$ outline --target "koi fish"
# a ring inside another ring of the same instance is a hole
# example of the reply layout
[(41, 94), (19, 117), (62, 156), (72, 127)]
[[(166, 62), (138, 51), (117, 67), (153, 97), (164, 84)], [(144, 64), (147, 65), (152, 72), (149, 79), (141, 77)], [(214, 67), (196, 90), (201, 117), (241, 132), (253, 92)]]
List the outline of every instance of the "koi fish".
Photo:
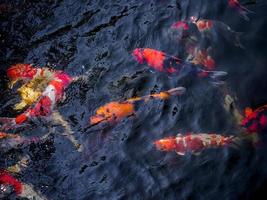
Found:
[[(220, 35), (226, 38), (230, 41), (234, 41), (234, 44), (239, 47), (243, 48), (243, 47), (240, 41), (240, 37), (242, 33), (234, 31), (231, 27), (220, 21), (207, 19), (200, 19), (195, 16), (191, 16), (189, 21), (179, 21), (173, 24), (171, 27), (173, 29), (188, 31), (190, 26), (192, 25), (196, 26), (197, 29), (201, 36), (201, 39), (205, 38), (209, 38), (209, 40), (213, 41)], [(188, 24), (182, 26), (178, 24)]]
[(137, 61), (141, 64), (147, 63), (145, 64), (147, 64), (154, 69), (161, 72), (165, 72), (171, 74), (176, 74), (180, 75), (191, 74), (194, 76), (202, 78), (207, 78), (209, 79), (216, 85), (223, 83), (222, 81), (218, 81), (219, 78), (224, 76), (228, 74), (227, 73), (222, 71), (208, 71), (201, 68), (199, 67), (203, 65), (196, 65), (193, 63), (188, 62), (184, 61), (179, 58), (165, 54), (164, 52), (153, 49), (147, 48), (138, 48), (133, 51), (133, 55)]
[(54, 71), (48, 68), (35, 68), (28, 64), (18, 64), (11, 66), (7, 71), (7, 75), (11, 81), (10, 85), (8, 85), (12, 88), (15, 83), (19, 80), (21, 80), (26, 83), (19, 88), (18, 91), (20, 94), (21, 98), (21, 102), (16, 104), (15, 107), (14, 105), (15, 110), (20, 110), (35, 103), (40, 97), (42, 93), (52, 79), (53, 79)]
[[(2, 130), (6, 130), (18, 127), (29, 120), (29, 119), (41, 116), (50, 116), (57, 102), (63, 98), (64, 91), (67, 87), (73, 80), (69, 75), (62, 71), (53, 71), (53, 77), (51, 81), (50, 81), (45, 89), (42, 93), (38, 101), (33, 106), (29, 108), (24, 112), (15, 118), (3, 118), (5, 117), (0, 118), (0, 122), (5, 123), (1, 128)], [(23, 67), (18, 69), (17, 65), (13, 67), (8, 70), (8, 75), (11, 79), (15, 81), (18, 79), (26, 80), (33, 79), (33, 77), (40, 73), (45, 73), (48, 71), (45, 69), (43, 70), (39, 68), (32, 68), (31, 65), (26, 64), (24, 65), (19, 65)]]
[(171, 96), (176, 95), (180, 95), (184, 93), (186, 89), (183, 87), (177, 87), (166, 91), (141, 97), (131, 98), (121, 102), (111, 102), (97, 109), (96, 113), (97, 114), (91, 117), (90, 118), (90, 123), (91, 125), (95, 125), (101, 122), (117, 122), (121, 120), (126, 117), (133, 115), (135, 112), (135, 107), (134, 103), (139, 101), (143, 101), (146, 102), (151, 99), (158, 99), (165, 100), (170, 98)]
[(249, 19), (247, 15), (249, 15), (247, 14), (253, 12), (249, 10), (240, 4), (238, 0), (228, 0), (228, 6), (233, 9), (237, 11), (245, 20), (249, 21)]
[(11, 175), (11, 174), (4, 170), (0, 170), (0, 183), (2, 186), (1, 185), (1, 190), (4, 190), (4, 191), (1, 192), (5, 192), (5, 188), (5, 187), (10, 186), (15, 190), (13, 191), (17, 194), (15, 195), (20, 195), (23, 191), (23, 184), (18, 180)]
[(201, 65), (207, 70), (214, 70), (215, 66), (215, 62), (213, 58), (209, 54), (207, 50), (198, 48), (199, 47), (191, 47), (193, 48), (188, 48), (188, 56), (187, 60), (188, 60), (194, 64), (197, 65)]
[(202, 150), (212, 148), (217, 148), (227, 146), (234, 143), (234, 137), (232, 136), (225, 136), (217, 134), (212, 134), (202, 133), (198, 134), (188, 133), (187, 135), (183, 135), (179, 134), (175, 137), (169, 137), (158, 140), (154, 142), (155, 145), (158, 150), (165, 151), (174, 151), (178, 154), (180, 155), (184, 155), (189, 152), (193, 153), (194, 154), (199, 154)]
[(245, 116), (243, 120), (241, 122), (241, 126), (245, 128), (250, 133), (261, 132), (267, 130), (267, 105), (263, 105), (265, 106), (260, 107), (253, 111), (251, 108), (246, 108), (245, 111)]

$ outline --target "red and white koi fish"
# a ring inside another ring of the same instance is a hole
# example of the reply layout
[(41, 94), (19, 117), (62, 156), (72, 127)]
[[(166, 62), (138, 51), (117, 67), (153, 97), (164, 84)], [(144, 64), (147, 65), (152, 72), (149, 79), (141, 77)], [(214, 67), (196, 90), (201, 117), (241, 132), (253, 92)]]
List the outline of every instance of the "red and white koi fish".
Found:
[(161, 72), (165, 72), (170, 74), (181, 75), (189, 75), (202, 78), (206, 78), (210, 79), (213, 84), (217, 85), (224, 82), (218, 81), (218, 79), (227, 75), (227, 73), (222, 71), (208, 71), (201, 68), (202, 65), (194, 65), (196, 64), (190, 62), (184, 61), (176, 57), (165, 54), (164, 52), (153, 49), (147, 48), (138, 48), (133, 51), (133, 55), (137, 61), (141, 64), (145, 63), (149, 66), (156, 70)]
[[(44, 116), (50, 116), (57, 102), (63, 97), (64, 91), (71, 82), (72, 82), (73, 78), (69, 76), (69, 75), (62, 71), (53, 71), (49, 70), (49, 73), (53, 72), (53, 77), (46, 88), (42, 93), (40, 98), (35, 105), (29, 108), (23, 113), (19, 115), (15, 118), (0, 118), (0, 121), (5, 124), (1, 128), (1, 130), (6, 130), (14, 128), (21, 125), (26, 122), (30, 119), (35, 117)], [(15, 80), (20, 79), (24, 80), (31, 79), (38, 74), (47, 72), (47, 69), (33, 68), (29, 65), (25, 64), (27, 65), (23, 65), (23, 69), (19, 68), (13, 68), (8, 70), (8, 76)]]
[(0, 181), (1, 187), (0, 189), (2, 193), (3, 193), (7, 192), (5, 191), (5, 187), (10, 186), (8, 187), (12, 187), (14, 191), (17, 194), (15, 195), (19, 195), (21, 194), (23, 190), (23, 186), (21, 182), (14, 177), (8, 172), (4, 170), (0, 170)]
[(197, 134), (189, 133), (185, 135), (178, 134), (176, 137), (169, 137), (155, 141), (154, 143), (157, 149), (163, 151), (174, 151), (178, 154), (180, 155), (184, 155), (187, 153), (199, 154), (202, 150), (212, 148), (217, 148), (227, 146), (235, 143), (234, 138), (236, 137), (232, 136), (225, 136), (217, 134), (211, 134), (203, 133)]
[(249, 15), (247, 14), (253, 12), (249, 10), (240, 4), (238, 0), (228, 0), (228, 6), (231, 8), (235, 9), (244, 19), (248, 21), (249, 19), (247, 15)]

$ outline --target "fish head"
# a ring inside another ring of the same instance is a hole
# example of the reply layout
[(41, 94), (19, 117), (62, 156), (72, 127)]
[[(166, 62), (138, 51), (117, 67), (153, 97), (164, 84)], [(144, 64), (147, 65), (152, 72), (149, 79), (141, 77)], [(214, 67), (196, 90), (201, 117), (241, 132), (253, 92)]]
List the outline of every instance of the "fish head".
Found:
[(13, 81), (15, 81), (21, 79), (32, 79), (35, 74), (37, 73), (37, 69), (32, 67), (30, 64), (16, 64), (12, 66), (7, 70), (7, 76)]
[(154, 144), (158, 150), (163, 151), (171, 151), (175, 150), (177, 145), (176, 140), (174, 137), (168, 137), (170, 138), (166, 138), (155, 141)]
[(191, 15), (190, 20), (192, 23), (196, 23), (198, 21), (198, 17), (194, 16), (192, 16)]
[(144, 62), (143, 49), (139, 48), (137, 48), (133, 51), (133, 55), (137, 61), (141, 64), (145, 63)]

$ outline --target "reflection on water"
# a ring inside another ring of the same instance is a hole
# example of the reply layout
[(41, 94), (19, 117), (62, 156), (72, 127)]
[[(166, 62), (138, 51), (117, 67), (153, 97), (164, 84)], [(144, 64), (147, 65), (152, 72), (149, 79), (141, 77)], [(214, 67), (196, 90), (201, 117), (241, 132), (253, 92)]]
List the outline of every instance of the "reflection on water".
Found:
[[(213, 199), (259, 199), (260, 193), (264, 195), (267, 182), (266, 136), (259, 132), (260, 141), (255, 149), (249, 141), (244, 141), (235, 148), (229, 147), (203, 150), (200, 155), (188, 154), (180, 156), (173, 152), (157, 151), (153, 141), (187, 132), (202, 133), (213, 132), (227, 136), (239, 134), (239, 130), (233, 116), (226, 111), (223, 105), (226, 92), (232, 96), (238, 109), (243, 112), (245, 107), (258, 108), (267, 102), (266, 87), (266, 29), (266, 1), (242, 2), (244, 6), (250, 10), (247, 20), (238, 12), (228, 6), (227, 1), (204, 0), (200, 1), (153, 0), (141, 1), (66, 0), (33, 2), (27, 1), (4, 1), (0, 3), (1, 41), (0, 117), (14, 117), (22, 113), (12, 108), (21, 101), (16, 84), (12, 89), (8, 89), (7, 68), (17, 63), (32, 63), (36, 66), (47, 66), (54, 70), (62, 70), (71, 77), (83, 77), (68, 86), (64, 95), (55, 107), (56, 115), (63, 117), (56, 121), (51, 118), (39, 118), (32, 121), (28, 126), (7, 132), (16, 133), (21, 140), (6, 139), (1, 141), (1, 157), (0, 168), (5, 169), (13, 166), (12, 171), (22, 170), (12, 175), (25, 184), (27, 196), (35, 195), (43, 199)], [(209, 80), (159, 72), (145, 63), (141, 64), (131, 55), (136, 48), (148, 48), (158, 50), (181, 59), (197, 64), (207, 65), (207, 70), (226, 71), (228, 76), (224, 84), (213, 85)], [(98, 108), (111, 102), (122, 102), (134, 97), (140, 97), (150, 94), (155, 94), (181, 86), (185, 87), (186, 91), (183, 95), (175, 96), (166, 100), (147, 101), (136, 105), (134, 115), (123, 118), (119, 123), (90, 126), (89, 118), (96, 114)], [(190, 21), (191, 16), (219, 23), (218, 28), (207, 38), (202, 28), (209, 28), (210, 22)], [(83, 146), (82, 150), (78, 152), (72, 144), (72, 138)], [(189, 22), (177, 24), (179, 30), (171, 28), (173, 24), (179, 22)], [(73, 137), (65, 137), (68, 130)]]

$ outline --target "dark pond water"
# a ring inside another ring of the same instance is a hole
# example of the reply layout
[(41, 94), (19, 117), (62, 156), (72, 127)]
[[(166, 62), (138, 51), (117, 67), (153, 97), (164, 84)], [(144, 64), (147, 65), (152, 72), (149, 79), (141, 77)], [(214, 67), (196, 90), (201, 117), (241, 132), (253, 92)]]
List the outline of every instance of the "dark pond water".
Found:
[[(267, 2), (258, 0), (256, 4), (249, 4), (245, 6), (254, 12), (249, 15), (251, 21), (246, 21), (237, 13), (227, 7), (227, 1), (202, 0), (145, 0), (141, 1), (123, 0), (45, 0), (37, 1), (23, 0), (4, 1), (0, 3), (8, 6), (0, 10), (1, 29), (0, 75), (0, 116), (14, 117), (18, 114), (11, 108), (20, 99), (15, 90), (8, 90), (6, 72), (9, 66), (16, 63), (29, 63), (63, 70), (72, 76), (87, 75), (88, 79), (71, 84), (67, 89), (65, 100), (58, 105), (57, 109), (69, 123), (76, 139), (84, 146), (83, 152), (77, 152), (69, 141), (62, 135), (64, 128), (48, 120), (38, 122), (32, 127), (20, 130), (26, 136), (34, 135), (39, 136), (52, 130), (53, 134), (46, 140), (35, 144), (25, 145), (19, 148), (9, 148), (2, 144), (0, 162), (0, 167), (5, 168), (26, 154), (31, 158), (28, 165), (16, 178), (30, 185), (47, 199), (73, 199), (77, 200), (96, 199), (206, 199), (265, 199), (267, 183), (267, 139), (261, 132), (261, 146), (256, 148), (244, 143), (239, 149), (227, 148), (206, 150), (198, 156), (191, 155), (179, 156), (173, 152), (168, 153), (157, 151), (152, 141), (168, 136), (187, 131), (202, 132), (214, 132), (222, 134), (235, 134), (236, 128), (233, 119), (223, 108), (223, 92), (220, 87), (214, 87), (207, 81), (186, 79), (150, 71), (147, 66), (138, 64), (133, 58), (131, 54), (135, 48), (146, 47), (157, 49), (172, 55), (182, 55), (183, 51), (169, 27), (175, 22), (195, 14), (203, 18), (223, 21), (237, 31), (242, 32), (241, 41), (244, 48), (237, 48), (232, 40), (222, 33), (218, 33), (217, 41), (213, 44), (213, 54), (219, 70), (229, 72), (225, 85), (233, 96), (237, 97), (237, 105), (242, 110), (248, 106), (255, 108), (267, 103), (267, 60), (266, 56), (267, 48)], [(186, 94), (180, 97), (174, 97), (167, 101), (150, 101), (139, 106), (136, 115), (125, 119), (121, 122), (112, 126), (88, 128), (88, 120), (98, 107), (106, 103), (161, 91), (182, 85), (187, 88)]]

